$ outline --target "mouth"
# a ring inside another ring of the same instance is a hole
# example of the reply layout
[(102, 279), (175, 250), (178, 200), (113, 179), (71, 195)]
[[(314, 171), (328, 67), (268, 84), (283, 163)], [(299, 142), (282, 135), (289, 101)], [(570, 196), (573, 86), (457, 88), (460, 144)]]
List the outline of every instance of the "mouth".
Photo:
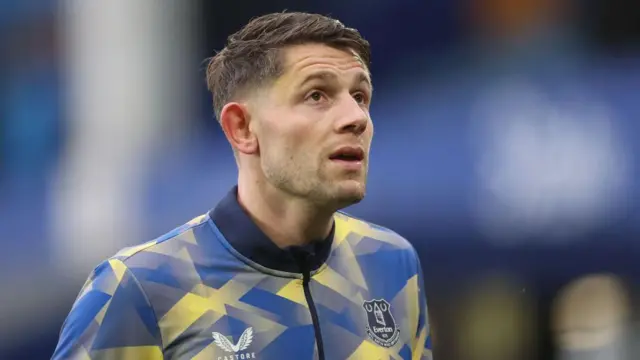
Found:
[(364, 160), (365, 156), (364, 150), (360, 147), (345, 146), (340, 148), (336, 151), (330, 155), (329, 159), (333, 161), (345, 162), (348, 163), (359, 164)]

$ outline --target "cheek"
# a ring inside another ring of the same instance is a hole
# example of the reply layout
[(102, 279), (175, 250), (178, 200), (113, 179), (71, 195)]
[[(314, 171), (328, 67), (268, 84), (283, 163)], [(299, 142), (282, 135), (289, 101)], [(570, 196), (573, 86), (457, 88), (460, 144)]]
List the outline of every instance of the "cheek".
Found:
[(297, 141), (297, 137), (291, 135), (283, 131), (276, 131), (272, 130), (262, 132), (260, 140), (261, 152), (262, 156), (270, 161), (285, 162), (289, 162), (299, 158), (301, 152), (301, 144)]
[(280, 129), (274, 124), (270, 122), (265, 122), (260, 125), (259, 130), (256, 135), (262, 152), (270, 153), (277, 149), (281, 145), (283, 137), (282, 134), (282, 129)]
[(366, 144), (371, 144), (374, 134), (374, 127), (372, 122), (370, 121), (367, 127), (365, 134), (365, 141), (368, 143)]
[(295, 116), (288, 112), (275, 111), (265, 115), (263, 119), (268, 120), (261, 123), (259, 136), (259, 140), (263, 156), (276, 161), (283, 161), (294, 162), (299, 166), (303, 167), (315, 162), (313, 158), (318, 152), (319, 147), (318, 134), (322, 129), (318, 128), (320, 122), (311, 120), (306, 116), (295, 114)]
[(296, 152), (291, 154), (292, 157), (296, 157), (303, 154), (299, 154), (313, 149), (313, 145), (312, 132), (302, 127), (286, 126), (281, 126), (279, 127), (268, 127), (261, 135), (261, 142), (270, 148), (280, 151)]

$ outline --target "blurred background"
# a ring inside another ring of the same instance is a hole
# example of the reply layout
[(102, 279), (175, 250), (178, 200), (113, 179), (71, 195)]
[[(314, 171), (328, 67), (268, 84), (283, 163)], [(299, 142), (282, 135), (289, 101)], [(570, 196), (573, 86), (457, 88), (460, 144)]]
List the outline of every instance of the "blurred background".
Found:
[(213, 116), (204, 80), (205, 60), (223, 47), (226, 37), (257, 15), (287, 9), (327, 13), (356, 28), (372, 43), (375, 93), (372, 114), (376, 126), (368, 199), (348, 211), (393, 229), (412, 241), (421, 256), (429, 299), (436, 360), (640, 359), (639, 289), (640, 277), (640, 183), (638, 179), (640, 146), (640, 2), (629, 0), (349, 0), (283, 0), (231, 2), (204, 0), (68, 0), (5, 0), (0, 7), (0, 326), (0, 359), (45, 359), (51, 357), (61, 325), (91, 268), (120, 248), (149, 240), (212, 208), (236, 181), (236, 170), (231, 151)]

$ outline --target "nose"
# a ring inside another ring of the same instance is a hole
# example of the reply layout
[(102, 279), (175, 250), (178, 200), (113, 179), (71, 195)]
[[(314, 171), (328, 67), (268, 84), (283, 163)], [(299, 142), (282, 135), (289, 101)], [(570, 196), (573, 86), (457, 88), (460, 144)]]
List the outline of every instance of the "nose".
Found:
[(338, 110), (338, 119), (336, 122), (336, 131), (339, 133), (352, 133), (356, 135), (361, 135), (367, 128), (369, 126), (370, 118), (368, 111), (360, 104), (349, 95), (342, 103)]

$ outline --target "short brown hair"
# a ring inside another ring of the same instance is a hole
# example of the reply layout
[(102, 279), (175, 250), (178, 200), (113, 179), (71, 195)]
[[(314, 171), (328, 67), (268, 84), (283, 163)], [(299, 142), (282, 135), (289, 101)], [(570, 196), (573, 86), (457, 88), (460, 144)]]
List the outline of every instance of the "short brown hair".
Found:
[(369, 70), (370, 63), (370, 45), (357, 30), (347, 27), (339, 21), (323, 15), (297, 12), (283, 12), (264, 15), (254, 19), (240, 30), (228, 37), (227, 46), (209, 61), (206, 73), (207, 85), (213, 96), (213, 105), (216, 117), (219, 119), (221, 111), (225, 104), (244, 91), (262, 85), (279, 77), (284, 72), (280, 50), (287, 46), (314, 43), (324, 44), (341, 49), (349, 49), (354, 50)]

